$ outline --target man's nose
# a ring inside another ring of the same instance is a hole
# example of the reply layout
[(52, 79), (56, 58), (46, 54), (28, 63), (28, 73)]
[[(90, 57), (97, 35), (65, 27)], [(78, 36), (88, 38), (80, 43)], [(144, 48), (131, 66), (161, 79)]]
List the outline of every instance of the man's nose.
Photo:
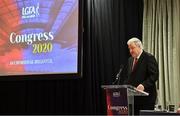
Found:
[(132, 53), (132, 50), (130, 50), (130, 53)]

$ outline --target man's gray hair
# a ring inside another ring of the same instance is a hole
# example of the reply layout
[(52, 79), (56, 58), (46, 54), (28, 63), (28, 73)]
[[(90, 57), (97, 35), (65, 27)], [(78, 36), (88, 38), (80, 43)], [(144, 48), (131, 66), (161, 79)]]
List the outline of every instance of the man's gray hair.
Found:
[(129, 45), (133, 43), (136, 43), (134, 44), (142, 49), (143, 49), (143, 47), (142, 43), (138, 38), (134, 37), (130, 39), (129, 39), (127, 43)]

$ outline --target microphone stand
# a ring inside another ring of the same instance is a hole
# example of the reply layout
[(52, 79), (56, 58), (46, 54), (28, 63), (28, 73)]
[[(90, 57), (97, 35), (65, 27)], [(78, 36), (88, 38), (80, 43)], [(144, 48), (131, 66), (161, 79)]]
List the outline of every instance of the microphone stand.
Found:
[(112, 83), (113, 85), (117, 83), (117, 86), (120, 82), (120, 78), (121, 80), (120, 75), (121, 73), (123, 68), (123, 64), (122, 66), (121, 64), (120, 69), (117, 75), (116, 76), (115, 81)]
[(117, 84), (118, 86), (120, 84), (121, 76), (119, 76)]
[(116, 77), (114, 82), (112, 84), (114, 85), (119, 79), (120, 78)]

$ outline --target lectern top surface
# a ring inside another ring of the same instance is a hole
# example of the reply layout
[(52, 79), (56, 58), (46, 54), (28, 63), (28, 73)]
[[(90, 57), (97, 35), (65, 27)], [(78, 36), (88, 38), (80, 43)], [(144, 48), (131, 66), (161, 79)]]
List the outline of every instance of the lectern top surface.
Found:
[(104, 89), (114, 90), (115, 89), (119, 89), (126, 88), (127, 90), (128, 96), (147, 96), (150, 94), (144, 91), (138, 90), (137, 91), (136, 87), (129, 85), (102, 85), (101, 87)]

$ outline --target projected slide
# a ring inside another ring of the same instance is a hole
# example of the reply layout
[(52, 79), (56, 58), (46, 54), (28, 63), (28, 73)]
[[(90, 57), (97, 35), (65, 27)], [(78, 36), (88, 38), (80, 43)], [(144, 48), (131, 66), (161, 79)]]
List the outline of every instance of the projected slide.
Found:
[(54, 73), (58, 74), (77, 73), (78, 67), (78, 0), (0, 0), (0, 76), (9, 75), (18, 75), (41, 74), (50, 74)]

